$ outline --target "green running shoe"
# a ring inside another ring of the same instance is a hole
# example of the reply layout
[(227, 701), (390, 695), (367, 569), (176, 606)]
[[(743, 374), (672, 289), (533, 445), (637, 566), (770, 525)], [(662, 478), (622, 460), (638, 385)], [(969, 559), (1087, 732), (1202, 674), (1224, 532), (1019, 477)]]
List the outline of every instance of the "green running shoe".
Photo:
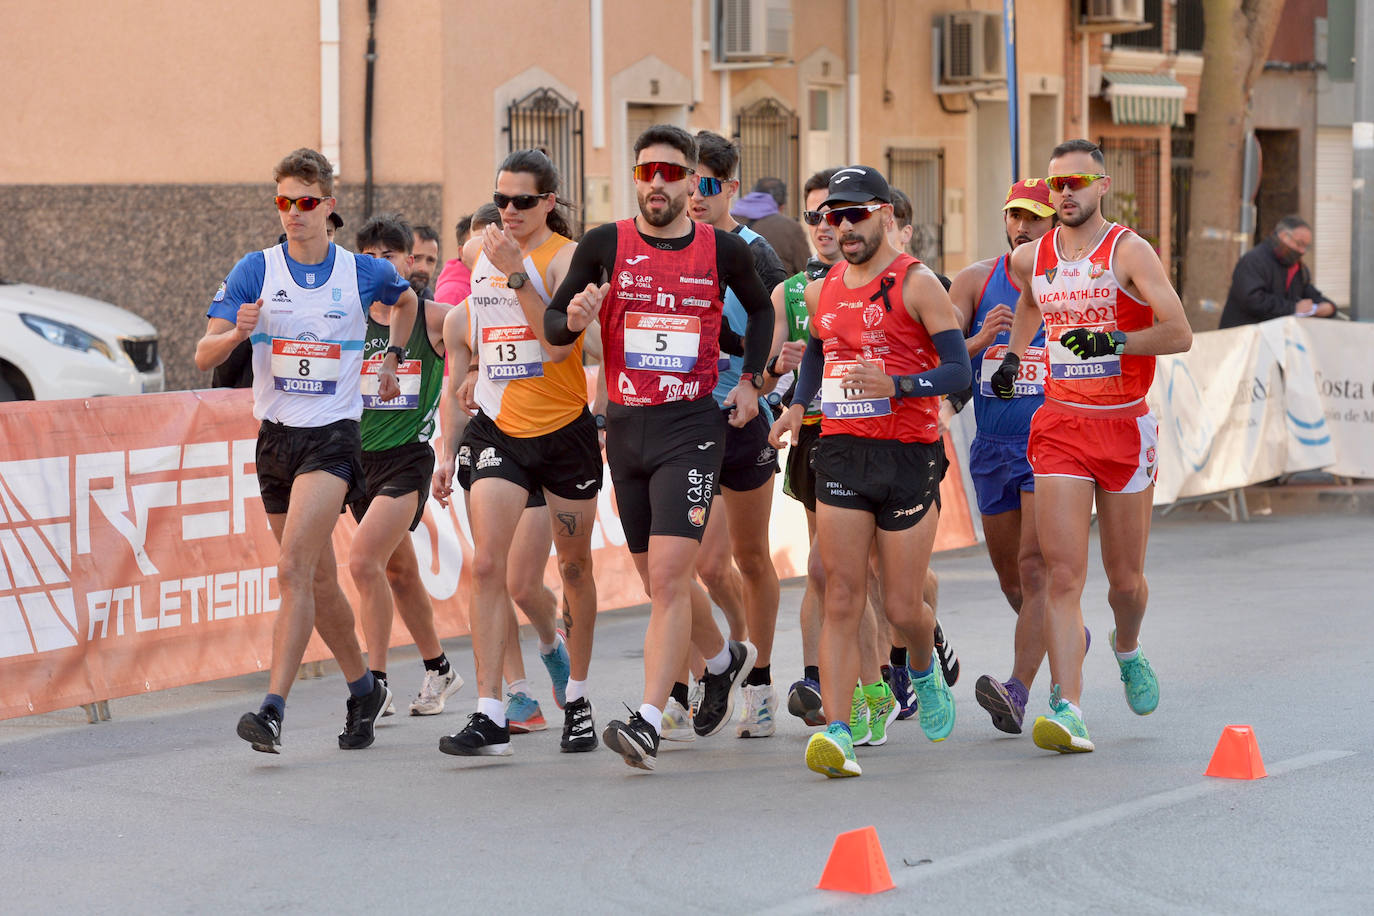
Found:
[(916, 677), (914, 670), (911, 675), (912, 684), (917, 696), (919, 722), (924, 733), (929, 740), (936, 742), (944, 740), (951, 734), (955, 723), (955, 706), (952, 693), (946, 683), (937, 657), (932, 655), (932, 672), (924, 677)]
[[(1127, 661), (1117, 660), (1127, 702), (1132, 711), (1139, 716), (1149, 715), (1157, 708), (1159, 701), (1159, 688), (1157, 679), (1149, 662), (1141, 649), (1134, 659)], [(1109, 643), (1115, 655), (1115, 629), (1109, 635)]]
[(870, 741), (871, 735), (868, 705), (860, 687), (856, 686), (851, 706), (850, 725), (851, 740), (854, 746), (867, 745)]
[(880, 692), (875, 696), (869, 694), (866, 687), (864, 697), (867, 708), (870, 736), (868, 742), (868, 746), (880, 746), (887, 741), (887, 729), (896, 719), (900, 711), (894, 694), (886, 682), (879, 682)]
[(809, 769), (831, 778), (859, 776), (862, 772), (854, 753), (851, 735), (840, 723), (831, 723), (825, 731), (813, 734), (808, 742), (806, 750), (806, 762)]
[(1050, 705), (1053, 715), (1036, 717), (1032, 733), (1034, 742), (1038, 747), (1063, 753), (1091, 753), (1095, 748), (1081, 719), (1061, 697), (1059, 684), (1054, 686), (1050, 699)]

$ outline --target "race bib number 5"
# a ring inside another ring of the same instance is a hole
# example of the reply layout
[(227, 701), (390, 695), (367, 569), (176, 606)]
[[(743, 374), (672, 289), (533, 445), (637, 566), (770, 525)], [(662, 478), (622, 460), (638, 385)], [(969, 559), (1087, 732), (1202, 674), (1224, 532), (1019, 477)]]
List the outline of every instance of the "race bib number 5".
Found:
[(287, 393), (309, 395), (331, 395), (335, 393), (341, 363), (341, 346), (337, 343), (274, 338), (272, 342), (271, 368), (274, 388)]
[[(1028, 347), (1021, 361), (1019, 371), (1014, 383), (1014, 397), (1037, 397), (1044, 395), (1044, 385), (1048, 372), (1047, 353), (1044, 347)], [(1001, 365), (1008, 349), (1006, 344), (991, 345), (985, 350), (981, 361), (979, 393), (990, 398), (996, 396), (991, 388), (990, 379)]]
[(624, 347), (626, 368), (654, 370), (675, 373), (686, 373), (691, 371), (700, 355), (700, 321), (699, 317), (631, 312), (625, 314)]
[[(822, 409), (824, 417), (832, 419), (853, 419), (883, 416), (891, 413), (891, 400), (887, 398), (865, 398), (857, 389), (847, 388), (842, 383), (843, 377), (861, 365), (857, 361), (843, 360), (830, 360), (825, 363), (822, 384)], [(876, 360), (879, 370), (884, 369), (883, 360)]]
[(496, 382), (543, 377), (543, 352), (534, 332), (528, 325), (483, 327), (479, 358), (489, 380)]
[(416, 409), (419, 405), (419, 395), (421, 384), (421, 364), (419, 360), (404, 360), (397, 368), (396, 376), (401, 392), (398, 396), (389, 400), (381, 400), (379, 396), (379, 377), (378, 373), (383, 361), (381, 356), (363, 361), (360, 383), (364, 409), (377, 410), (401, 410)]

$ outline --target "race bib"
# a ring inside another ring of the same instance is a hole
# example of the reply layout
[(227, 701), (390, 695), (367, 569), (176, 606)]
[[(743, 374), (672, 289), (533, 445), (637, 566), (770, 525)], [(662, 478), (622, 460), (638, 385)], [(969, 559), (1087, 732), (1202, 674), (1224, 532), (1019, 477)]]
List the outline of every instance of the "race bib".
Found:
[[(1028, 347), (1023, 355), (1018, 373), (1014, 382), (1014, 397), (1038, 397), (1044, 395), (1044, 385), (1048, 370), (1046, 349), (1042, 347)], [(995, 397), (990, 384), (991, 377), (1000, 367), (1008, 349), (1007, 344), (996, 344), (985, 349), (981, 362), (979, 393), (986, 397)]]
[(419, 406), (419, 396), (421, 385), (421, 364), (419, 360), (409, 359), (401, 362), (397, 368), (396, 376), (401, 392), (398, 396), (389, 400), (381, 400), (379, 396), (379, 372), (384, 357), (377, 357), (363, 361), (360, 382), (364, 408), (375, 410), (403, 410), (414, 409)]
[(478, 357), (490, 381), (498, 382), (539, 377), (543, 376), (543, 351), (534, 332), (528, 325), (483, 328)]
[(341, 363), (341, 346), (337, 343), (274, 338), (272, 342), (271, 370), (274, 388), (287, 393), (309, 395), (331, 395), (335, 393)]
[(627, 368), (682, 373), (691, 372), (700, 354), (700, 321), (699, 317), (629, 312), (625, 314), (624, 349), (625, 364)]
[[(1064, 328), (1054, 332), (1053, 338), (1047, 345), (1050, 371), (1052, 379), (1069, 381), (1115, 377), (1121, 375), (1120, 356), (1110, 355), (1081, 359), (1058, 342), (1059, 337), (1070, 328)], [(1104, 327), (1091, 329), (1108, 331), (1115, 330), (1115, 323)]]
[[(860, 362), (848, 360), (827, 360), (824, 366), (821, 395), (823, 416), (832, 419), (856, 419), (883, 416), (891, 413), (891, 398), (865, 398), (858, 390), (844, 387), (841, 381), (849, 372), (860, 367)], [(879, 369), (884, 370), (883, 360), (875, 360)]]

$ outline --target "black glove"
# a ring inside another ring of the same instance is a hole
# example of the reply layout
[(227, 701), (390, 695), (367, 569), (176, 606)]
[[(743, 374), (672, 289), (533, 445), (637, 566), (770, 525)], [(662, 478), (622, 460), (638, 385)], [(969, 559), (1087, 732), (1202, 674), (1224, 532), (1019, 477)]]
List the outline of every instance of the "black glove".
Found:
[(994, 393), (1001, 399), (1008, 400), (1013, 399), (1015, 392), (1014, 383), (1019, 372), (1020, 358), (1009, 351), (998, 368), (989, 379), (990, 386)]
[(1075, 328), (1064, 333), (1060, 338), (1059, 343), (1081, 359), (1118, 354), (1117, 341), (1111, 333), (1092, 331), (1085, 328)]

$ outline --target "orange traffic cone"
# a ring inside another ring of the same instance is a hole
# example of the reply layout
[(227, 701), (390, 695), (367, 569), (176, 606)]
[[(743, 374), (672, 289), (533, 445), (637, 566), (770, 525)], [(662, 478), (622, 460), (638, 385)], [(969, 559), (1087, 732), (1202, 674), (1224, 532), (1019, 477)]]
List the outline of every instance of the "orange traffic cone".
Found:
[(841, 833), (837, 836), (817, 889), (833, 890), (869, 894), (886, 891), (895, 888), (874, 825)]
[(1267, 775), (1253, 730), (1247, 725), (1229, 725), (1223, 731), (1205, 774), (1215, 777), (1249, 780), (1262, 778)]

